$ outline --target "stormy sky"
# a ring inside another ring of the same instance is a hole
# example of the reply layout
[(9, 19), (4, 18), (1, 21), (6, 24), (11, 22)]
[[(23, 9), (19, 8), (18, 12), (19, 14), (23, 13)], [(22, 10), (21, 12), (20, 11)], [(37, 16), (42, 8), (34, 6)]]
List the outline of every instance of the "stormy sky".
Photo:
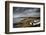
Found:
[(20, 17), (40, 17), (40, 8), (36, 8), (24, 7), (13, 7), (13, 23), (20, 22), (18, 21), (25, 19), (23, 18), (17, 18)]
[(13, 7), (13, 18), (20, 17), (40, 17), (40, 8), (35, 8), (23, 7)]

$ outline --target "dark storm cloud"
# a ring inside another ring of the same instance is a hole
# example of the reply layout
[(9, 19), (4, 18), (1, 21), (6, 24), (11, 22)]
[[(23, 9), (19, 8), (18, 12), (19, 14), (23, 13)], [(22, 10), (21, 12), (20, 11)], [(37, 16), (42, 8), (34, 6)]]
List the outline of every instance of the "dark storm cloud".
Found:
[(13, 18), (20, 17), (30, 17), (28, 16), (33, 17), (40, 17), (40, 8), (35, 8), (23, 7), (13, 7)]

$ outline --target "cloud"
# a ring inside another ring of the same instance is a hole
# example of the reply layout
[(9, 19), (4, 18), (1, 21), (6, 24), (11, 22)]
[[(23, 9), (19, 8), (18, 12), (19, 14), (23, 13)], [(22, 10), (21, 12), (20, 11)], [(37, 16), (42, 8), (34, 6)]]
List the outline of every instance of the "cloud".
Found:
[(40, 17), (40, 11), (39, 10), (41, 9), (37, 8), (24, 8), (20, 7), (18, 8), (17, 6), (16, 10), (14, 7), (13, 18), (22, 17)]

